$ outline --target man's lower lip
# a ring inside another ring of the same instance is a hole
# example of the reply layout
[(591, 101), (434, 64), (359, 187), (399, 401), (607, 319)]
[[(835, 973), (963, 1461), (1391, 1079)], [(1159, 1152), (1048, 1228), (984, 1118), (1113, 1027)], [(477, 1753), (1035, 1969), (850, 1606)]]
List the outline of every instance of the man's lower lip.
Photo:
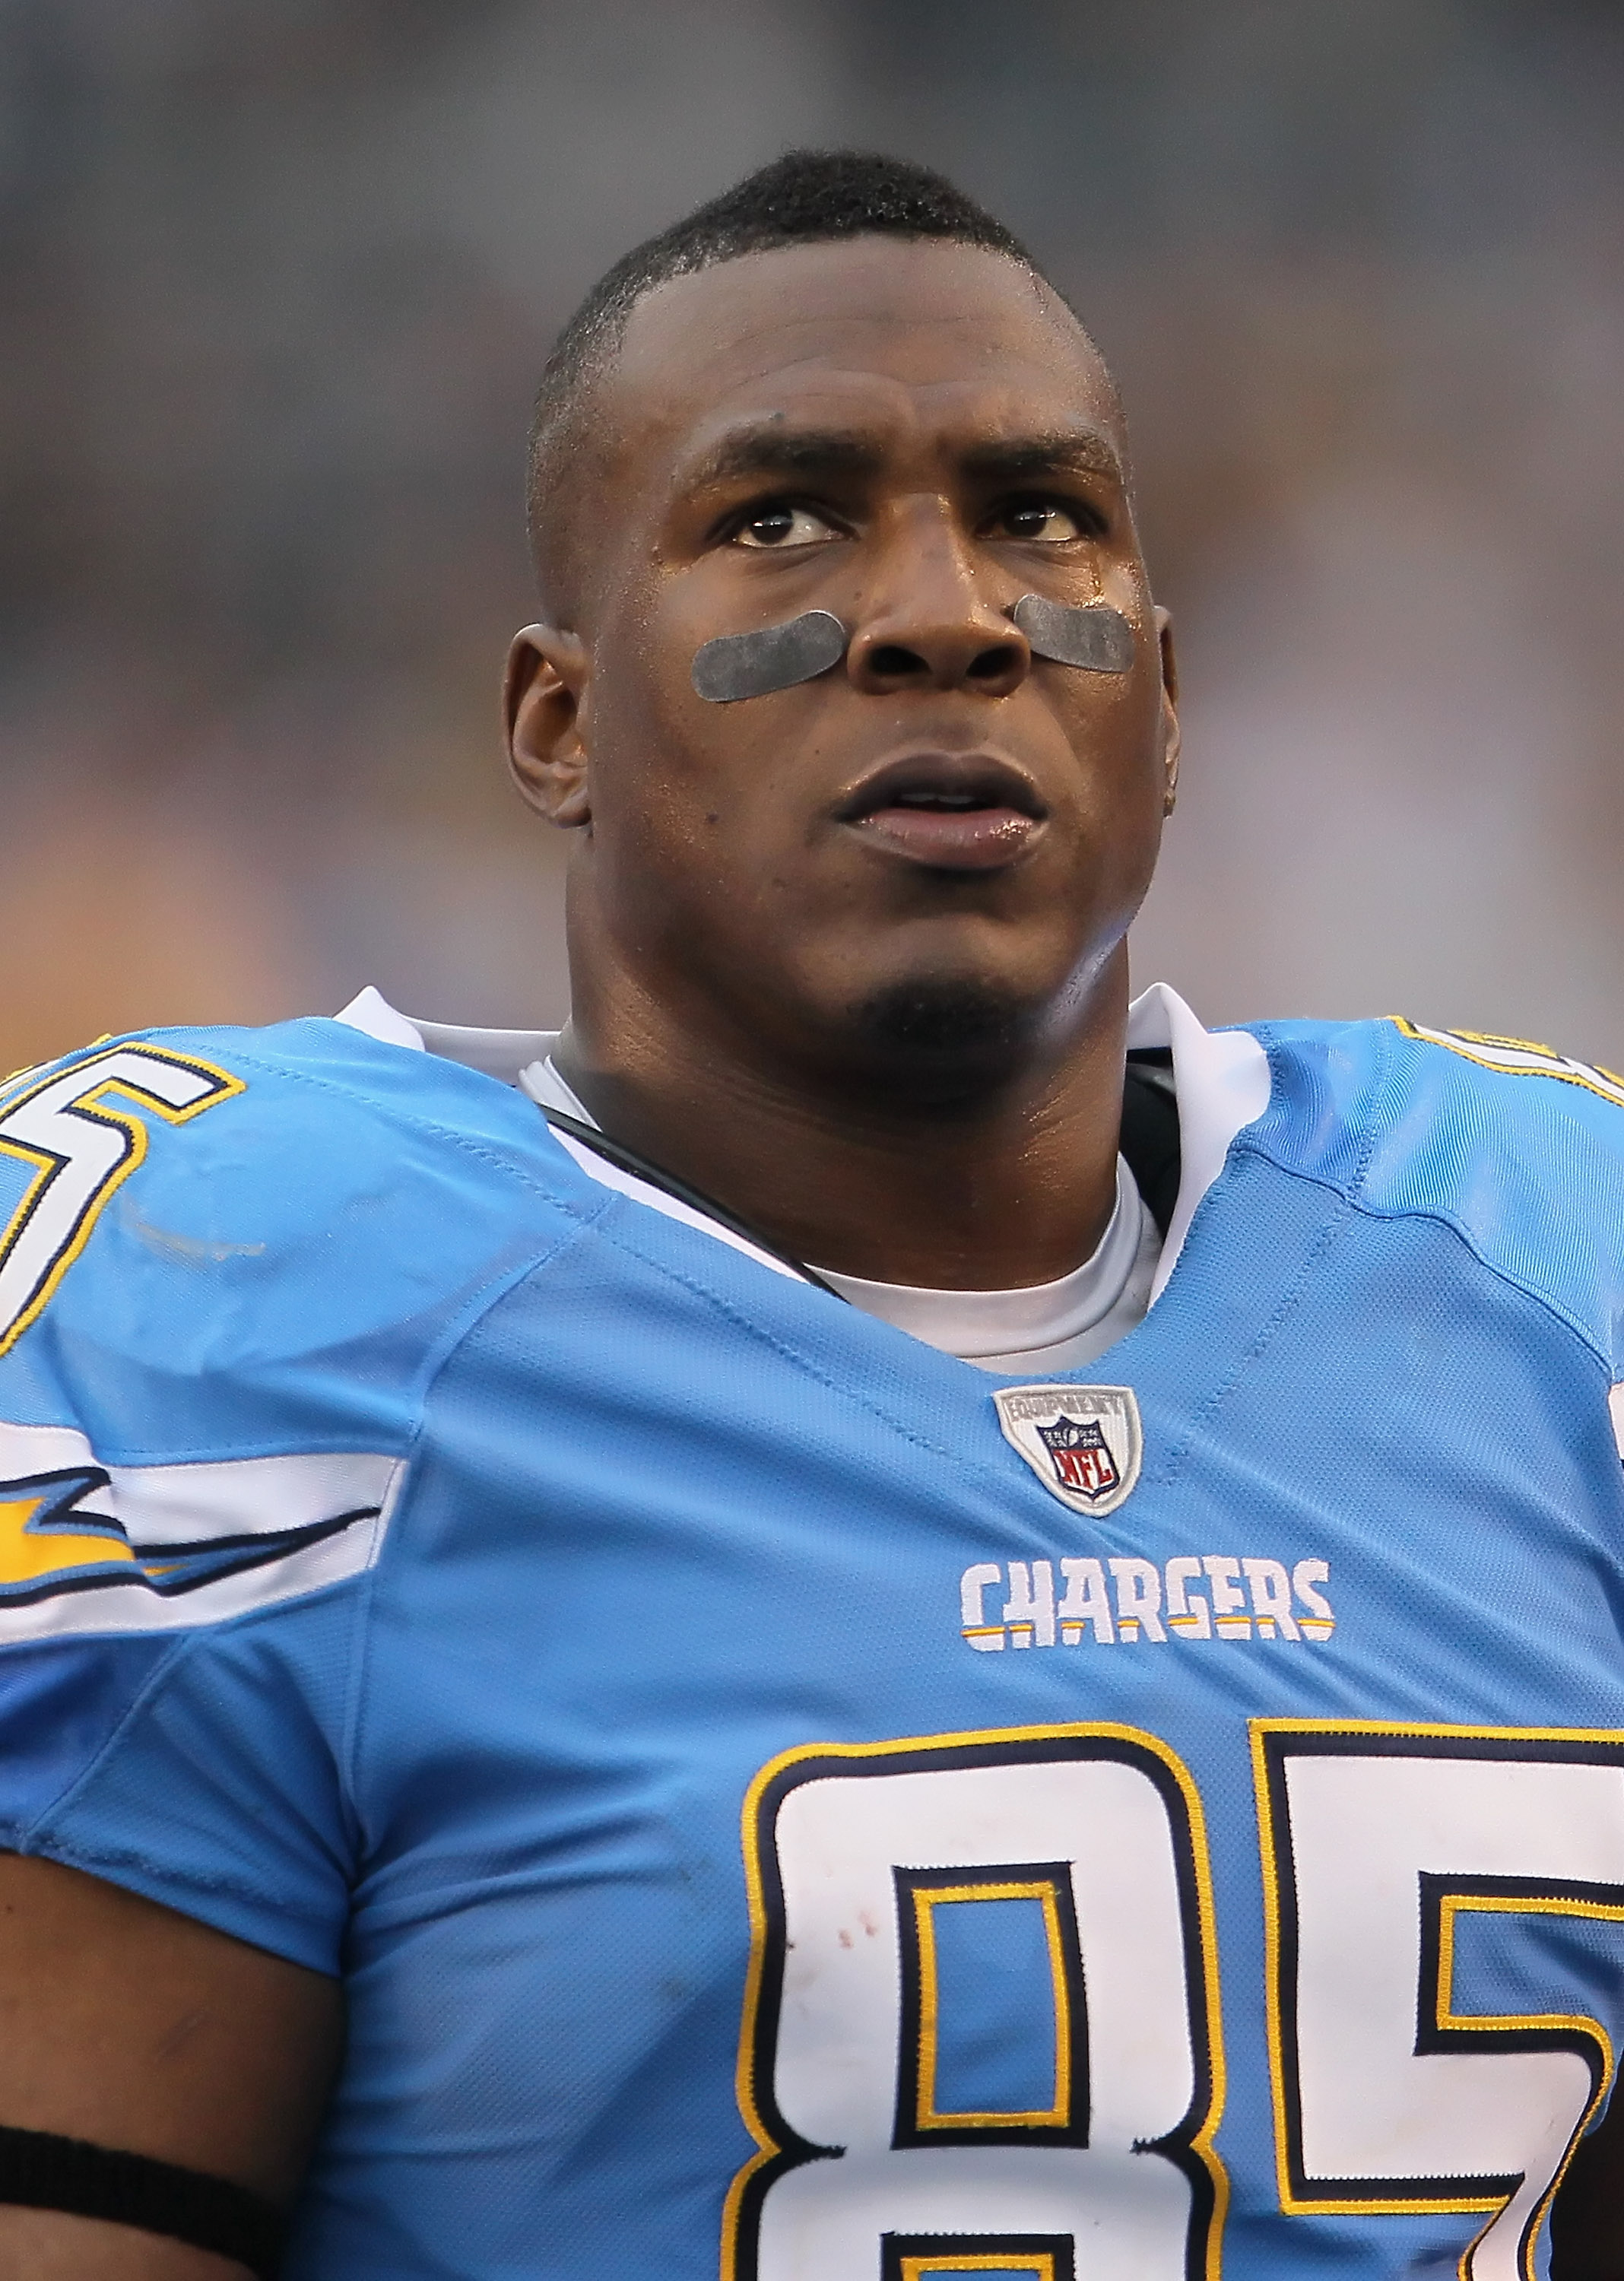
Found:
[(965, 809), (939, 809), (894, 806), (880, 808), (857, 820), (854, 827), (866, 837), (883, 842), (889, 850), (933, 868), (967, 870), (996, 869), (1016, 861), (1041, 827), (1041, 820), (1005, 806)]

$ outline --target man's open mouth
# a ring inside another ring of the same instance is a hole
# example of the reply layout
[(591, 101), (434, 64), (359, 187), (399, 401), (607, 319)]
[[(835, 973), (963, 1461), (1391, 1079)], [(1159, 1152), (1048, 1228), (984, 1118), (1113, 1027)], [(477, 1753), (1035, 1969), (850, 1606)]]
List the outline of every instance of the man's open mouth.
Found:
[(994, 754), (929, 752), (911, 754), (885, 764), (863, 781), (838, 806), (837, 816), (891, 852), (926, 867), (947, 870), (982, 870), (1001, 868), (1017, 860), (1041, 830), (1048, 808), (1024, 771)]

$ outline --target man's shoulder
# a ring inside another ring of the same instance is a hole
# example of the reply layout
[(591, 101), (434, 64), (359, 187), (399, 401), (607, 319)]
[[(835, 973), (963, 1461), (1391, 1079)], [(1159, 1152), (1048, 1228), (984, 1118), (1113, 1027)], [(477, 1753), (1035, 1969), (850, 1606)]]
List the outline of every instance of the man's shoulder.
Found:
[(1455, 1225), (1487, 1265), (1561, 1307), (1616, 1355), (1624, 1341), (1624, 1077), (1543, 1044), (1509, 1035), (1436, 1027), (1396, 1017), (1378, 1021), (1259, 1024), (1257, 1030), (1275, 1067), (1275, 1108), (1257, 1133), (1259, 1147), (1342, 1189), (1364, 1210), (1390, 1216), (1424, 1215)]
[(1624, 1175), (1624, 1077), (1543, 1044), (1504, 1034), (1430, 1026), (1397, 1016), (1377, 1020), (1268, 1022), (1252, 1026), (1274, 1063), (1278, 1086), (1301, 1127), (1306, 1119), (1331, 1159), (1363, 1163), (1387, 1179), (1404, 1169), (1411, 1179), (1447, 1186), (1465, 1171), (1476, 1178), (1489, 1161), (1510, 1160), (1563, 1175), (1580, 1160), (1599, 1173), (1612, 1166)]
[(409, 1374), (484, 1288), (566, 1238), (579, 1220), (568, 1161), (552, 1145), (532, 1104), (506, 1086), (434, 1055), (391, 1046), (336, 1022), (299, 1019), (264, 1029), (172, 1029), (110, 1039), (11, 1079), (0, 1092), (0, 1368), (11, 1384), (66, 1374), (92, 1389), (132, 1373), (195, 1392), (326, 1354), (356, 1374), (369, 1344)]

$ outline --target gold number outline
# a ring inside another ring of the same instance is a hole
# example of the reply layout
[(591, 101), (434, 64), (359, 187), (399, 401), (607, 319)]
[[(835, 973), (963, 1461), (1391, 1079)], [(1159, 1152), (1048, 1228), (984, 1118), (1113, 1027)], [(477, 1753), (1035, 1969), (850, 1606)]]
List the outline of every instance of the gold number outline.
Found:
[(1194, 2092), (1184, 2122), (1157, 2146), (1189, 2181), (1192, 2201), (1187, 2268), (1188, 2281), (1219, 2281), (1223, 2236), (1229, 2200), (1229, 2175), (1215, 2145), (1227, 2093), (1213, 1882), (1204, 1812), (1195, 1778), (1165, 1741), (1144, 1730), (1112, 1722), (1075, 1722), (1058, 1725), (961, 1732), (862, 1744), (832, 1743), (800, 1745), (769, 1760), (748, 1786), (742, 1812), (742, 1836), (751, 1944), (736, 2070), (737, 2105), (758, 2149), (738, 2171), (725, 2198), (720, 2281), (756, 2281), (755, 2234), (765, 2194), (779, 2175), (831, 2150), (806, 2146), (777, 2112), (772, 2090), (785, 1945), (783, 1898), (778, 1884), (774, 1831), (777, 1812), (789, 1791), (807, 1781), (853, 1773), (916, 1770), (1042, 1759), (1109, 1759), (1135, 1766), (1153, 1781), (1166, 1807), (1180, 1896)]
[[(1402, 1035), (1413, 1041), (1436, 1046), (1503, 1076), (1539, 1078), (1577, 1086), (1619, 1108), (1624, 1108), (1624, 1077), (1600, 1065), (1585, 1063), (1564, 1055), (1547, 1045), (1507, 1035), (1429, 1028), (1396, 1015), (1388, 1017)], [(1537, 1063), (1519, 1066), (1494, 1055), (1495, 1048), (1538, 1056)]]
[[(16, 1114), (68, 1077), (84, 1077), (83, 1087), (63, 1102), (61, 1113), (123, 1134), (124, 1144), (118, 1160), (88, 1192), (66, 1235), (46, 1261), (27, 1300), (10, 1322), (0, 1326), (0, 1357), (4, 1356), (49, 1305), (64, 1277), (83, 1251), (105, 1206), (118, 1188), (144, 1162), (149, 1133), (143, 1115), (109, 1106), (105, 1095), (115, 1093), (175, 1127), (246, 1089), (243, 1079), (200, 1057), (145, 1044), (122, 1044), (95, 1053), (76, 1069), (56, 1068), (0, 1101), (0, 1152), (30, 1166), (35, 1176), (0, 1232), (0, 1272), (11, 1264), (50, 1187), (70, 1167), (72, 1156), (15, 1137), (5, 1129)], [(143, 1088), (135, 1076), (107, 1065), (133, 1060), (153, 1062), (188, 1071), (206, 1080), (207, 1090), (194, 1101), (179, 1107)]]
[[(1303, 2169), (1295, 2060), (1295, 1884), (1290, 1875), (1283, 1763), (1291, 1743), (1311, 1751), (1409, 1756), (1624, 1765), (1624, 1731), (1607, 1729), (1481, 1728), (1379, 1720), (1261, 1718), (1250, 1720), (1264, 1903), (1265, 2013), (1280, 2207), (1288, 2215), (1487, 2215), (1488, 2221), (1463, 2248), (1457, 2270), (1467, 2281), (1473, 2251), (1518, 2190), (1447, 2195), (1425, 2192), (1429, 2181), (1389, 2182), (1413, 2191), (1315, 2195)], [(1592, 1898), (1574, 1903), (1550, 1886), (1537, 1898), (1491, 1900), (1472, 1891), (1495, 1881), (1451, 1878), (1444, 1882), (1459, 1898), (1457, 1908), (1439, 1906), (1437, 1953), (1419, 1959), (1420, 1987), (1433, 2006), (1435, 2034), (1470, 2031), (1475, 2040), (1524, 2030), (1591, 2031), (1600, 2060), (1597, 2086), (1551, 2180), (1525, 2228), (1517, 2254), (1527, 2281), (1535, 2281), (1534, 2257), (1542, 2228), (1571, 2161), (1610, 2090), (1614, 2055), (1602, 2023), (1581, 2015), (1519, 2018), (1457, 2016), (1452, 2013), (1453, 1919), (1459, 1908), (1624, 1919), (1624, 1910)]]

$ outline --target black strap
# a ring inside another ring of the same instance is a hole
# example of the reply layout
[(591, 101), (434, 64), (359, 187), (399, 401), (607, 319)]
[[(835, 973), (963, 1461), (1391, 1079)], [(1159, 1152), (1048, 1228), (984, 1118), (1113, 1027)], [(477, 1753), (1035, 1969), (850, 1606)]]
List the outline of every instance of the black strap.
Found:
[(715, 1221), (791, 1269), (799, 1277), (844, 1302), (844, 1296), (808, 1264), (768, 1241), (760, 1233), (703, 1192), (693, 1187), (597, 1128), (543, 1103), (537, 1103), (549, 1125), (571, 1136), (605, 1159)]
[(131, 2152), (113, 2150), (66, 2136), (0, 2125), (0, 2203), (49, 2210), (108, 2222), (171, 2238), (244, 2265), (261, 2281), (275, 2281), (285, 2239), (285, 2221), (271, 2202), (231, 2182)]
[(1162, 1235), (1165, 1239), (1176, 1203), (1181, 1176), (1180, 1134), (1171, 1049), (1142, 1048), (1131, 1051), (1127, 1056), (1119, 1149)]
[[(1164, 1239), (1171, 1221), (1180, 1179), (1179, 1126), (1170, 1048), (1134, 1049), (1127, 1057), (1119, 1149)], [(568, 1134), (605, 1159), (715, 1221), (791, 1269), (797, 1276), (839, 1299), (844, 1297), (815, 1270), (762, 1236), (760, 1233), (709, 1196), (594, 1126), (544, 1103), (537, 1104), (550, 1126)]]

